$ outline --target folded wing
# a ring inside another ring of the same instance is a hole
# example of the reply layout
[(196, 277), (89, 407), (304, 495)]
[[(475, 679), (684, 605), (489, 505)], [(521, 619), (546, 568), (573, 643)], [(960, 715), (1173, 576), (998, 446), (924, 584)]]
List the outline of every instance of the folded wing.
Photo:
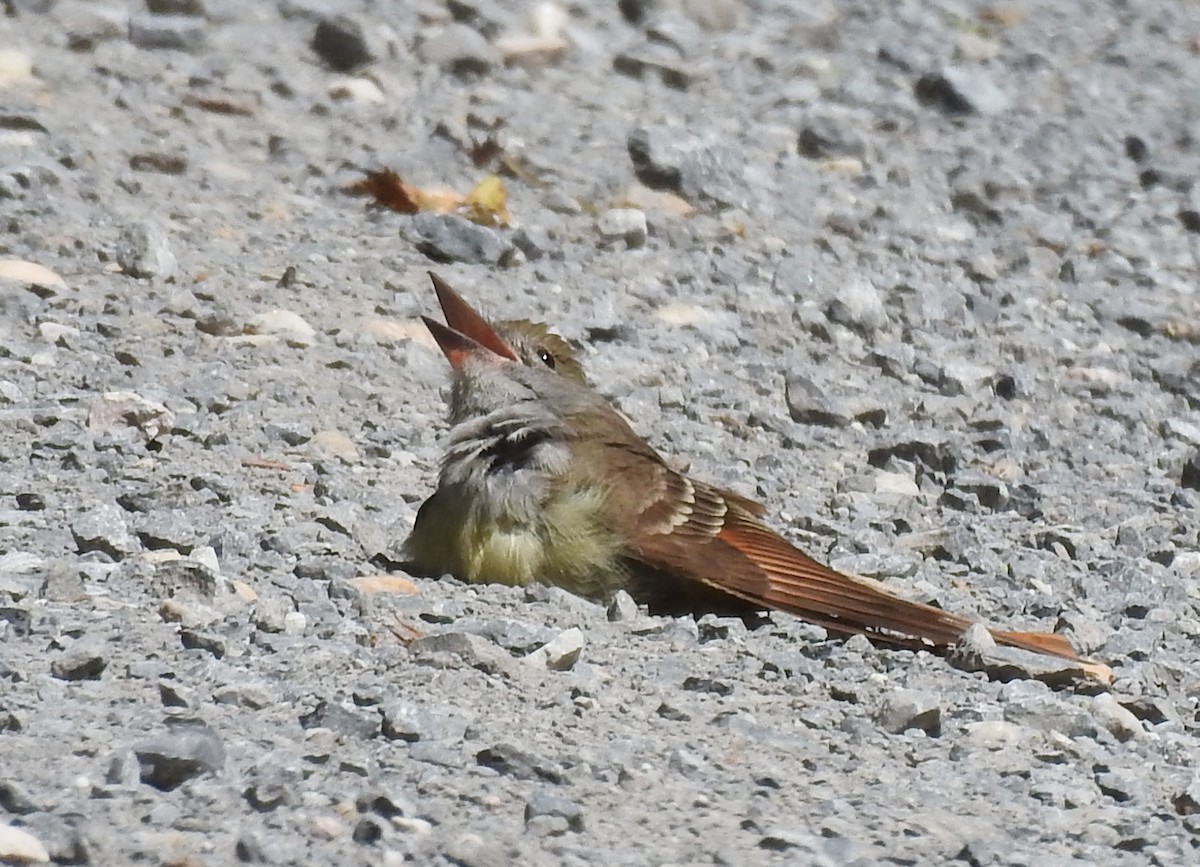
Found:
[[(839, 634), (862, 634), (895, 646), (944, 648), (956, 644), (974, 621), (929, 605), (903, 599), (875, 582), (839, 573), (808, 556), (757, 520), (763, 508), (751, 500), (687, 478), (668, 467), (659, 455), (621, 423), (612, 423), (608, 436), (580, 441), (581, 450), (596, 450), (583, 465), (605, 467), (608, 484), (616, 501), (613, 512), (632, 542), (630, 556), (651, 569), (695, 580), (756, 606), (788, 612)], [(991, 630), (998, 643), (1075, 660), (1076, 653), (1064, 637), (1055, 634)]]

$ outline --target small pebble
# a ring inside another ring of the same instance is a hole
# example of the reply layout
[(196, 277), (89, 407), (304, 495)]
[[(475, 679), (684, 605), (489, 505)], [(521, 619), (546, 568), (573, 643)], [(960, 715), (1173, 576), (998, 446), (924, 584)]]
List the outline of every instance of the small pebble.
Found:
[(1115, 697), (1110, 693), (1105, 692), (1098, 695), (1092, 700), (1091, 711), (1101, 725), (1122, 742), (1130, 740), (1144, 733), (1140, 720), (1129, 710), (1121, 705)]
[(49, 268), (33, 262), (14, 259), (0, 259), (0, 281), (10, 281), (32, 287), (39, 287), (52, 293), (65, 288), (67, 284), (63, 278)]
[(160, 15), (151, 14), (131, 16), (129, 23), (129, 37), (131, 42), (141, 48), (156, 50), (177, 50), (191, 52), (198, 52), (207, 46), (210, 23), (203, 18), (190, 15)]
[(629, 249), (641, 248), (646, 244), (648, 230), (645, 213), (637, 209), (624, 208), (620, 209), (611, 209), (604, 212), (597, 218), (597, 227), (602, 237), (608, 240), (622, 240)]
[(252, 316), (246, 324), (246, 330), (253, 334), (276, 336), (296, 345), (309, 345), (316, 336), (316, 330), (300, 315), (292, 311), (276, 309)]
[(500, 59), (496, 49), (476, 30), (466, 25), (452, 24), (423, 40), (418, 47), (418, 52), (423, 61), (431, 65), (440, 67), (456, 75), (466, 77), (482, 75), (497, 65)]
[(38, 838), (24, 830), (7, 824), (0, 824), (0, 861), (11, 864), (36, 864), (49, 863), (50, 856), (46, 848)]
[(142, 221), (129, 226), (123, 230), (117, 244), (116, 257), (118, 263), (126, 274), (132, 277), (168, 280), (174, 278), (178, 271), (178, 265), (166, 235), (156, 223), (149, 221)]
[(876, 716), (876, 721), (883, 730), (893, 734), (899, 734), (912, 729), (921, 731), (933, 737), (941, 735), (942, 721), (940, 703), (936, 697), (915, 690), (901, 689), (887, 694)]
[(562, 632), (536, 650), (527, 655), (524, 659), (530, 666), (543, 667), (556, 671), (566, 671), (574, 667), (585, 645), (585, 639), (582, 631), (575, 626)]
[(499, 264), (512, 248), (496, 230), (477, 224), (455, 214), (420, 213), (411, 218), (410, 233), (416, 243), (417, 249), (432, 260), (439, 263), (460, 262), (475, 264)]
[(363, 26), (354, 20), (343, 16), (322, 19), (317, 25), (310, 45), (324, 63), (338, 72), (348, 72), (374, 61), (375, 57), (368, 45), (364, 32)]

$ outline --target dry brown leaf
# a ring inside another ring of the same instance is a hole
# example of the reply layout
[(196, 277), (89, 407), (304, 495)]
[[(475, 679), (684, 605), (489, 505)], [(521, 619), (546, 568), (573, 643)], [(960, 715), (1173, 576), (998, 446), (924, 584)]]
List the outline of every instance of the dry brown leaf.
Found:
[(388, 208), (402, 213), (413, 214), (421, 210), (414, 195), (417, 191), (409, 185), (404, 183), (393, 170), (385, 168), (378, 171), (368, 173), (365, 178), (351, 185), (348, 190), (353, 194), (372, 196), (374, 206)]
[(489, 137), (481, 142), (474, 142), (469, 150), (469, 154), (473, 164), (478, 168), (486, 166), (503, 154), (503, 149), (494, 138)]
[[(469, 147), (459, 143), (460, 148), (467, 152), (474, 166), (482, 168), (503, 155), (504, 151), (496, 133), (504, 126), (504, 119), (496, 118), (489, 122), (479, 116), (472, 113), (467, 115), (466, 122), (471, 141)], [(484, 135), (482, 139), (475, 137), (475, 131), (483, 131)]]
[(444, 188), (436, 188), (422, 189), (414, 187), (410, 187), (414, 194), (419, 210), (440, 213), (450, 213), (463, 204), (463, 197), (451, 190)]
[(507, 209), (507, 192), (500, 178), (495, 175), (485, 176), (466, 197), (445, 188), (420, 188), (405, 182), (390, 168), (368, 173), (364, 179), (351, 185), (348, 189), (352, 194), (372, 196), (374, 206), (390, 208), (401, 213), (412, 214), (420, 212), (456, 213), (478, 224), (490, 227), (507, 227), (511, 219)]
[(501, 179), (495, 175), (489, 175), (480, 181), (464, 201), (465, 209), (462, 215), (481, 225), (492, 227), (505, 227), (509, 225), (510, 217), (507, 208), (507, 192)]

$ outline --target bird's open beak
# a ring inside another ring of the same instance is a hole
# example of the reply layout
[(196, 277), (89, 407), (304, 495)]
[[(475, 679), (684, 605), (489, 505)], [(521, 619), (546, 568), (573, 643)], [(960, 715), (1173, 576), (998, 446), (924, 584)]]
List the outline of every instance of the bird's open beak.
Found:
[(422, 320), (454, 369), (461, 369), (469, 358), (484, 359), (497, 359), (496, 354), (467, 335), (446, 326), (430, 317), (422, 316)]
[[(445, 329), (425, 317), (426, 324), (453, 366), (458, 367), (444, 338), (447, 330), (454, 332), (458, 338), (466, 337), (478, 348), (484, 348), (497, 355), (512, 361), (519, 361), (515, 352), (495, 331), (492, 326), (444, 281), (434, 273), (428, 272), (432, 282), (449, 329)], [(458, 353), (463, 351), (455, 341), (450, 343)], [(441, 337), (435, 325), (444, 332)]]

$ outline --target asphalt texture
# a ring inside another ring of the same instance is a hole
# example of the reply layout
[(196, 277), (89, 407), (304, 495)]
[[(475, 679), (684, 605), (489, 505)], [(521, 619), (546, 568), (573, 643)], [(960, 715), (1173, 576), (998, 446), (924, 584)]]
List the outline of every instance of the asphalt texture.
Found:
[[(0, 862), (73, 864), (810, 865), (1186, 865), (1200, 846), (1200, 303), (1196, 278), (1200, 243), (1200, 8), (1194, 3), (795, 3), (778, 0), (532, 4), (470, 0), (449, 3), (7, 0), (0, 24)], [(437, 310), (426, 270), (434, 269), (488, 316), (544, 320), (575, 343), (592, 380), (655, 446), (693, 474), (764, 502), (772, 526), (823, 561), (997, 626), (1060, 631), (1115, 674), (1107, 685), (1021, 661), (987, 665), (838, 639), (792, 618), (652, 617), (626, 597), (605, 606), (553, 590), (407, 578), (391, 564), (437, 474), (449, 370), (418, 319)], [(421, 198), (464, 199), (491, 175), (507, 192), (507, 225), (498, 225), (494, 200), (412, 215), (381, 207), (350, 188), (386, 168)]]

